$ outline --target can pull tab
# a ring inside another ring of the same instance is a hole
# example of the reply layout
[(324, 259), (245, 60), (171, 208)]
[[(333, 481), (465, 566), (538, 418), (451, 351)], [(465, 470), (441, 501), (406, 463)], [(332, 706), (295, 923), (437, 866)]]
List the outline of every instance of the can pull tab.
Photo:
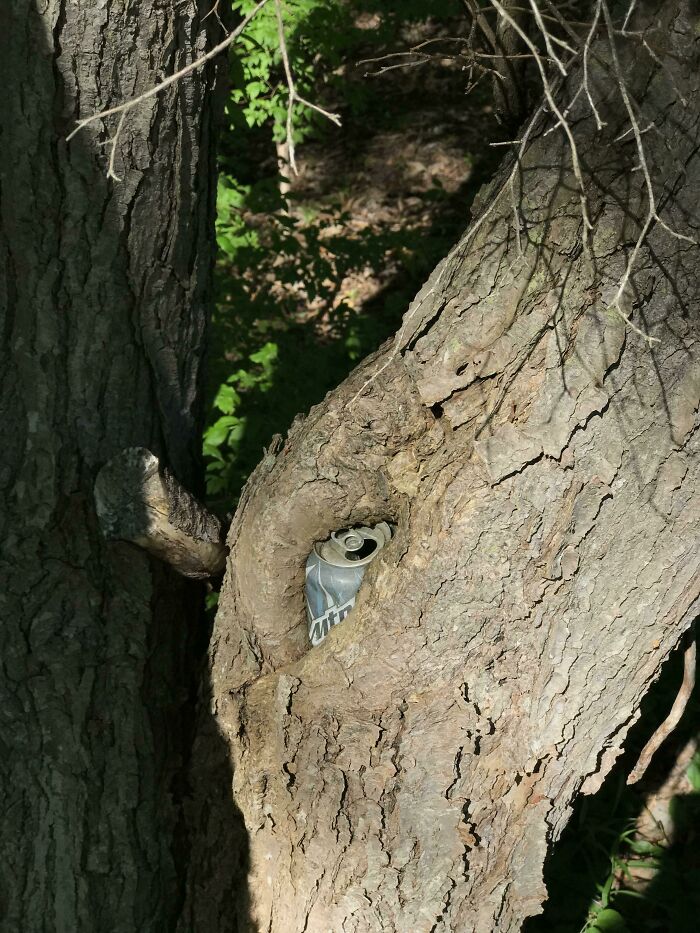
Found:
[(331, 539), (343, 550), (353, 552), (358, 551), (363, 547), (365, 540), (362, 534), (354, 530), (348, 530), (344, 531), (331, 533)]
[(360, 561), (366, 562), (379, 548), (379, 544), (371, 529), (362, 528), (358, 529), (352, 529), (331, 533), (331, 540), (346, 561), (354, 563)]

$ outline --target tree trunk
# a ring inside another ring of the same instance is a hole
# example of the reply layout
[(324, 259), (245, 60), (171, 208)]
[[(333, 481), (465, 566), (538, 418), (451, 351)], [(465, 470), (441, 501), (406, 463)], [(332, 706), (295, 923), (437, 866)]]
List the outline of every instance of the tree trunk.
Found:
[[(599, 38), (590, 60), (592, 91), (607, 125), (599, 134), (583, 94), (569, 115), (578, 140), (593, 227), (589, 249), (584, 242), (580, 197), (565, 136), (547, 116), (535, 121), (511, 197), (509, 162), (479, 200), (480, 220), (435, 271), (410, 308), (397, 338), (365, 363), (270, 452), (251, 479), (230, 532), (230, 559), (211, 646), (209, 703), (219, 729), (201, 728), (193, 774), (199, 782), (192, 818), (200, 832), (190, 880), (187, 929), (259, 929), (274, 933), (515, 931), (546, 899), (541, 870), (546, 852), (566, 824), (575, 796), (596, 791), (617, 757), (647, 688), (697, 612), (700, 593), (698, 248), (654, 223), (637, 258), (621, 310), (658, 342), (650, 347), (611, 306), (649, 207), (635, 139), (615, 80), (607, 40)], [(647, 40), (665, 63), (661, 68), (637, 38), (617, 39), (622, 68), (643, 129), (653, 120), (658, 128), (641, 136), (664, 220), (685, 235), (699, 235), (700, 131), (698, 124), (698, 4), (640, 2), (633, 26), (637, 31), (661, 19)], [(304, 562), (313, 544), (337, 528), (382, 520), (396, 522), (396, 538), (369, 570), (354, 612), (318, 648), (308, 649), (303, 602)], [(574, 72), (560, 92), (570, 101), (582, 77)], [(232, 788), (221, 786), (229, 760), (235, 770)], [(513, 223), (513, 201), (518, 201), (518, 238)]]
[(181, 901), (184, 848), (181, 774), (190, 728), (193, 632), (200, 613), (201, 592), (132, 545), (106, 542), (98, 531), (92, 487), (100, 465), (127, 446), (149, 447), (190, 489), (194, 487), (199, 445), (198, 389), (213, 249), (212, 75), (202, 71), (128, 113), (114, 162), (121, 183), (107, 181), (108, 135), (116, 130), (116, 118), (94, 124), (66, 143), (75, 121), (151, 88), (160, 77), (205, 51), (207, 44), (197, 0), (176, 3), (5, 0), (0, 18), (1, 146), (0, 306), (3, 328), (0, 369), (2, 404), (0, 627), (2, 743), (1, 924), (3, 931), (162, 931), (172, 929)]

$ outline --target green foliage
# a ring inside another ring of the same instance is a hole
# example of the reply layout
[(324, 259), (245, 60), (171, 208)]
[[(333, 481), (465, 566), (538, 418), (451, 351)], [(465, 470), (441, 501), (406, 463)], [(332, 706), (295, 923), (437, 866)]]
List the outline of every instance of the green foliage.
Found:
[(256, 352), (249, 355), (250, 368), (237, 370), (220, 385), (213, 401), (213, 409), (220, 414), (204, 431), (203, 451), (207, 461), (206, 475), (208, 492), (215, 496), (229, 488), (237, 457), (246, 431), (247, 417), (238, 413), (241, 406), (241, 396), (238, 390), (248, 391), (255, 390), (266, 394), (272, 386), (279, 347), (274, 342), (268, 342)]
[[(338, 66), (359, 47), (367, 44), (367, 30), (356, 27), (357, 16), (376, 16), (372, 26), (372, 44), (380, 47), (397, 40), (401, 27), (408, 23), (424, 21), (428, 18), (447, 19), (459, 12), (458, 0), (447, 0), (437, 10), (433, 0), (404, 0), (400, 3), (387, 3), (380, 0), (285, 0), (282, 7), (285, 41), (296, 88), (301, 96), (321, 105), (318, 96), (328, 92), (344, 98), (343, 104), (355, 110), (361, 109), (368, 96), (361, 91), (361, 85), (347, 86), (336, 72)], [(244, 125), (251, 128), (270, 124), (273, 138), (281, 142), (285, 137), (288, 91), (282, 65), (275, 5), (269, 2), (251, 22), (231, 51), (231, 92), (227, 110), (233, 130)], [(309, 108), (295, 104), (294, 135), (297, 142), (307, 137), (322, 118)], [(258, 0), (234, 0), (231, 9), (242, 18), (253, 10)]]
[(694, 754), (687, 772), (688, 779), (692, 787), (695, 792), (700, 792), (700, 748)]
[(252, 187), (243, 185), (230, 176), (223, 175), (219, 177), (217, 189), (217, 211), (216, 230), (217, 244), (221, 253), (232, 261), (239, 251), (246, 248), (254, 250), (260, 246), (258, 234), (255, 230), (246, 225), (242, 215), (242, 210)]
[[(231, 74), (232, 88), (228, 113), (234, 127), (241, 125), (241, 118), (249, 128), (271, 124), (273, 138), (279, 142), (284, 138), (288, 95), (281, 62), (275, 5), (269, 2), (252, 21), (233, 49)], [(314, 92), (314, 62), (322, 55), (327, 66), (335, 61), (342, 47), (343, 25), (350, 26), (345, 5), (334, 0), (284, 0), (283, 15), (286, 44), (297, 90), (304, 97)], [(294, 126), (296, 142), (308, 135), (316, 118), (311, 109), (296, 105)], [(256, 4), (256, 0), (233, 0), (232, 9), (242, 17), (250, 13)]]
[[(286, 45), (296, 88), (300, 96), (326, 107), (328, 94), (344, 109), (356, 113), (366, 109), (373, 96), (364, 83), (346, 81), (340, 66), (368, 44), (368, 36), (376, 50), (399, 47), (401, 29), (408, 24), (422, 22), (430, 18), (436, 21), (448, 20), (461, 12), (459, 0), (444, 0), (438, 7), (433, 0), (405, 0), (387, 3), (380, 0), (284, 0), (282, 10)], [(231, 51), (231, 93), (226, 109), (232, 131), (268, 126), (273, 140), (280, 142), (285, 139), (288, 91), (282, 65), (275, 5), (269, 2), (251, 22)], [(323, 118), (311, 109), (297, 103), (294, 109), (294, 138), (296, 143), (306, 138), (323, 123)], [(253, 10), (258, 0), (233, 0), (232, 10), (242, 18)], [(373, 17), (370, 30), (357, 27), (358, 16)]]

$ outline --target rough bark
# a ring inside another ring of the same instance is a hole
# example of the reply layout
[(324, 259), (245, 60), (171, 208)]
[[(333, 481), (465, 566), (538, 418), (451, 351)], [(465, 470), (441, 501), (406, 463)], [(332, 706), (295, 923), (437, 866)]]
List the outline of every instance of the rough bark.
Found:
[[(534, 127), (517, 185), (523, 254), (519, 255), (509, 191), (495, 198), (511, 167), (507, 165), (476, 206), (487, 218), (440, 265), (411, 306), (397, 338), (365, 363), (268, 454), (248, 485), (229, 536), (230, 556), (212, 643), (210, 707), (219, 729), (200, 732), (195, 771), (200, 784), (192, 818), (203, 833), (191, 869), (188, 914), (197, 929), (256, 929), (281, 933), (344, 931), (516, 931), (546, 898), (541, 872), (545, 853), (566, 824), (575, 795), (596, 791), (618, 755), (646, 690), (697, 612), (700, 594), (698, 411), (700, 398), (698, 249), (654, 225), (637, 261), (625, 311), (659, 342), (650, 347), (609, 307), (647, 210), (633, 135), (614, 142), (629, 126), (602, 41), (591, 60), (594, 90), (607, 126), (599, 135), (582, 95), (571, 115), (581, 150), (593, 224), (592, 257), (583, 249), (581, 209), (565, 140), (544, 118)], [(700, 129), (698, 122), (700, 14), (696, 3), (638, 3), (639, 28), (659, 20), (662, 27), (648, 37), (665, 62), (661, 68), (636, 40), (619, 41), (625, 78), (647, 125), (646, 151), (664, 218), (685, 234), (699, 235)], [(368, 573), (354, 612), (317, 648), (307, 649), (302, 593), (304, 560), (313, 544), (339, 527), (385, 519), (397, 523), (396, 537)], [(233, 914), (237, 885), (245, 887), (245, 908)], [(233, 786), (221, 788), (228, 759), (234, 767)], [(229, 754), (211, 755), (210, 744), (224, 739)], [(561, 91), (570, 97), (581, 78), (575, 73)]]
[(144, 448), (126, 448), (103, 466), (96, 477), (94, 488), (95, 505), (101, 530), (106, 539), (132, 542), (174, 567), (180, 574), (196, 579), (204, 579), (223, 573), (225, 562), (224, 533), (220, 521), (178, 483), (174, 477), (152, 452)]
[(197, 0), (174, 3), (4, 0), (0, 17), (0, 202), (1, 424), (0, 692), (1, 926), (4, 931), (159, 931), (172, 928), (181, 897), (182, 825), (177, 774), (186, 750), (193, 628), (198, 620), (201, 592), (131, 544), (106, 542), (97, 527), (93, 483), (101, 465), (124, 447), (141, 445), (152, 449), (183, 483), (193, 489), (198, 450), (197, 396), (213, 248), (212, 74), (200, 73), (128, 114), (115, 161), (121, 184), (106, 181), (108, 135), (117, 123), (96, 124), (66, 144), (76, 120), (152, 87), (159, 77), (204, 51), (207, 42)]

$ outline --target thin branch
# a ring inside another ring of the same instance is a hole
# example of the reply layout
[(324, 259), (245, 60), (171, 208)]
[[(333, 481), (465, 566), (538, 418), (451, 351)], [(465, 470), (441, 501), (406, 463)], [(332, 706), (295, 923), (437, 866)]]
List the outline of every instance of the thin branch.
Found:
[(228, 31), (224, 25), (219, 14), (218, 10), (221, 0), (217, 0), (207, 14), (201, 19), (203, 23), (209, 16), (213, 15), (219, 24), (223, 32), (228, 36)]
[[(612, 142), (619, 142), (621, 141), (634, 132), (634, 128), (631, 126), (625, 130), (616, 137)], [(639, 130), (640, 136), (652, 130), (658, 130), (658, 127), (652, 122), (644, 128)]]
[(117, 106), (101, 111), (79, 120), (75, 129), (66, 138), (68, 142), (82, 129), (95, 121), (117, 114), (122, 114), (116, 132), (111, 141), (111, 150), (109, 162), (108, 176), (116, 179), (114, 168), (115, 151), (126, 113), (144, 101), (159, 94), (165, 89), (214, 58), (231, 45), (269, 0), (261, 0), (256, 6), (229, 35), (212, 49), (199, 58), (182, 68), (147, 91), (128, 101)]
[(696, 243), (694, 238), (677, 232), (658, 216), (656, 205), (656, 201), (640, 128), (635, 114), (623, 76), (619, 60), (612, 21), (606, 0), (600, 0), (603, 16), (606, 24), (614, 70), (619, 90), (629, 118), (636, 144), (640, 168), (644, 176), (648, 202), (647, 216), (629, 258), (616, 295), (611, 305), (633, 330), (642, 335), (648, 343), (658, 342), (658, 338), (651, 337), (632, 324), (629, 318), (622, 309), (621, 302), (630, 279), (632, 270), (640, 250), (653, 223), (656, 222), (674, 237), (692, 243)]
[(389, 53), (376, 57), (367, 59), (359, 60), (358, 65), (378, 63), (396, 57), (403, 57), (420, 53), (426, 46), (444, 42), (456, 43), (460, 45), (464, 45), (468, 44), (468, 39), (464, 37), (450, 37), (445, 36), (441, 37), (437, 37), (425, 40), (405, 51)]
[(294, 173), (298, 174), (295, 156), (295, 147), (293, 137), (293, 116), (294, 104), (298, 103), (317, 112), (338, 126), (342, 125), (339, 115), (328, 111), (317, 105), (310, 102), (299, 95), (296, 89), (292, 69), (290, 64), (285, 35), (281, 0), (275, 0), (275, 6), (278, 29), (278, 37), (285, 75), (288, 88), (288, 100), (286, 124), (286, 140), (289, 157), (289, 164)]
[(464, 0), (465, 5), (472, 18), (472, 21), (477, 24), (484, 37), (491, 47), (494, 52), (498, 51), (499, 45), (498, 40), (494, 31), (491, 26), (485, 18), (485, 9), (481, 8), (476, 0)]
[(597, 108), (590, 91), (588, 68), (591, 42), (596, 32), (601, 12), (601, 0), (596, 0), (596, 5), (594, 17), (584, 43), (583, 56), (583, 79), (582, 86), (584, 88), (599, 131), (606, 125), (601, 119)]
[(684, 671), (682, 683), (671, 710), (664, 722), (659, 726), (642, 750), (637, 763), (627, 778), (627, 785), (637, 783), (644, 775), (655, 753), (678, 724), (685, 710), (695, 684), (696, 670), (696, 643), (694, 639), (686, 650), (684, 656)]
[[(447, 58), (453, 61), (462, 58), (466, 59), (467, 64), (463, 65), (462, 70), (477, 68), (484, 73), (490, 74), (502, 83), (506, 83), (506, 78), (496, 69), (483, 64), (479, 59), (503, 61), (503, 55), (479, 51), (469, 47), (465, 51), (461, 51), (451, 55), (444, 53), (427, 53), (419, 51), (420, 45), (406, 51), (388, 53), (379, 57), (360, 61), (358, 64), (376, 64), (394, 59), (411, 59), (384, 65), (374, 72), (365, 72), (365, 77), (376, 78), (396, 69), (416, 67), (432, 62), (438, 59), (443, 60)], [(513, 53), (508, 55), (508, 61), (534, 58), (530, 53)], [(464, 93), (471, 91), (475, 85), (469, 85)], [(464, 45), (468, 46), (468, 39), (460, 40)], [(547, 55), (541, 55), (544, 60), (551, 61)], [(414, 56), (420, 56), (417, 60)]]
[[(681, 92), (670, 68), (655, 51), (649, 44), (644, 33), (640, 37), (643, 45), (647, 52), (654, 62), (660, 66), (664, 71), (670, 82), (677, 94), (679, 99), (684, 107), (687, 107), (688, 101)], [(632, 34), (622, 32), (626, 37)]]
[[(552, 14), (552, 17), (545, 14), (541, 14), (543, 19), (550, 19), (556, 21), (558, 24), (577, 45), (580, 41), (580, 37), (572, 25), (573, 21), (567, 20), (551, 0), (544, 0), (545, 4)], [(579, 24), (580, 25), (588, 25), (586, 24)]]
[[(401, 61), (393, 64), (383, 65), (378, 71), (372, 72), (365, 72), (363, 77), (375, 78), (379, 77), (391, 71), (404, 68), (410, 68), (417, 67), (431, 62), (432, 56), (426, 54), (416, 53), (414, 54), (421, 54), (421, 58), (408, 61)], [(386, 58), (393, 57), (388, 55)], [(404, 53), (395, 53), (399, 55)]]
[(116, 144), (122, 129), (126, 115), (126, 111), (122, 111), (120, 117), (112, 144), (110, 148), (107, 177), (116, 181), (121, 181), (120, 177), (116, 175), (115, 168)]
[(521, 39), (533, 54), (540, 76), (547, 104), (559, 121), (567, 137), (570, 149), (573, 169), (580, 191), (580, 203), (584, 229), (583, 238), (585, 249), (589, 246), (588, 235), (592, 227), (589, 217), (585, 185), (582, 172), (576, 143), (570, 126), (555, 101), (552, 89), (541, 59), (537, 49), (525, 32), (509, 14), (498, 0), (488, 0), (492, 5), (519, 35)]
[[(563, 76), (568, 75), (564, 65), (557, 55), (553, 47), (554, 37), (548, 31), (544, 22), (540, 11), (535, 0), (529, 0), (538, 27), (545, 41), (545, 46), (550, 57), (556, 64)], [(563, 41), (562, 44), (570, 54), (575, 54), (574, 50)]]
[[(569, 101), (563, 112), (564, 117), (567, 118), (581, 94), (585, 92), (599, 131), (605, 126), (606, 122), (602, 120), (590, 90), (589, 74), (588, 69), (591, 43), (599, 24), (601, 9), (601, 0), (596, 0), (596, 7), (593, 20), (590, 24), (583, 46), (582, 60), (583, 64), (583, 78), (578, 88)], [(557, 123), (544, 133), (548, 135), (558, 128)]]
[(628, 24), (631, 17), (632, 16), (636, 6), (637, 0), (631, 0), (630, 4), (628, 8), (622, 28), (622, 33), (625, 34), (626, 33)]

